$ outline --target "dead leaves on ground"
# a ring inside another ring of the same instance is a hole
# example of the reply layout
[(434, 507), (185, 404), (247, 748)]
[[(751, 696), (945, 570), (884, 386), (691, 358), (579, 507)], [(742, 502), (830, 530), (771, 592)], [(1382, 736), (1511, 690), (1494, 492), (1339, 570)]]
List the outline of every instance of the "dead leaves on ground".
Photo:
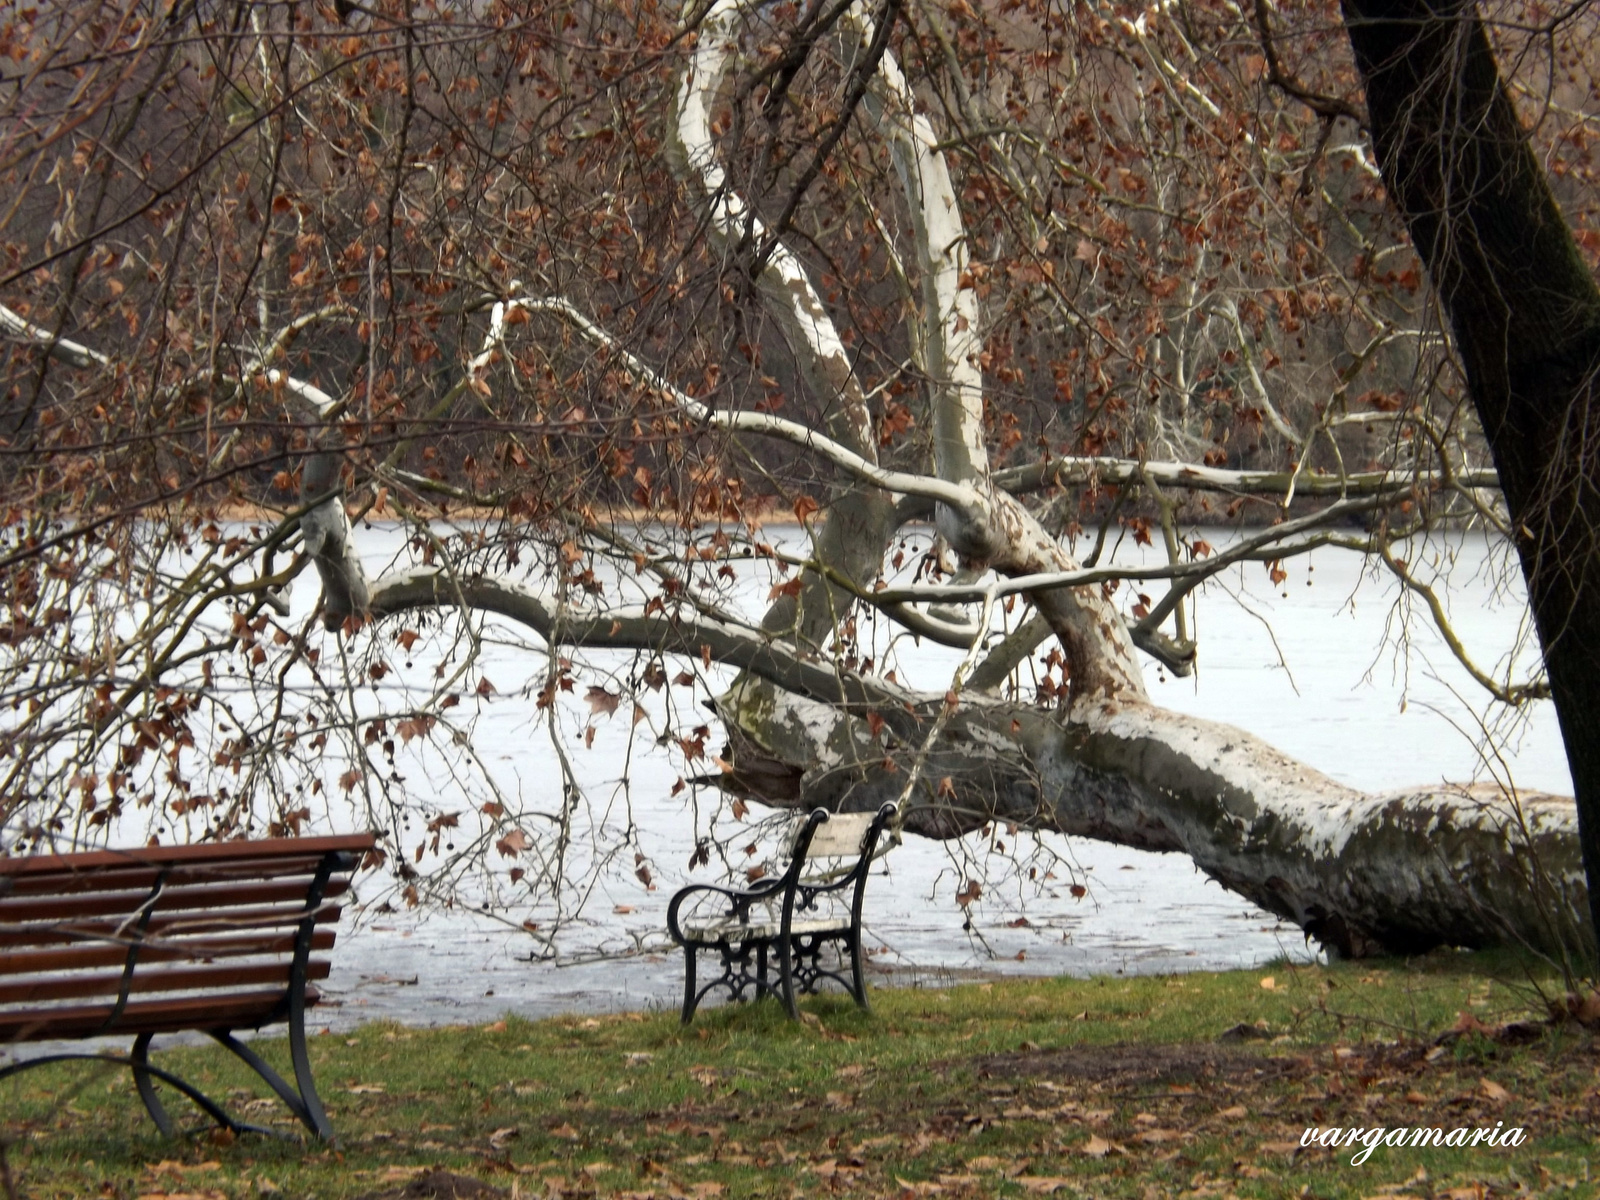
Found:
[(163, 1160), (145, 1168), (146, 1181), (138, 1190), (139, 1200), (227, 1200), (227, 1193), (217, 1188), (197, 1187), (189, 1177), (196, 1175), (214, 1175), (222, 1170), (222, 1163), (218, 1161), (187, 1163), (175, 1160)]
[[(537, 1117), (510, 1109), (462, 1126), (460, 1141), (494, 1152), (487, 1169), (522, 1175), (521, 1195), (566, 1198), (609, 1196), (638, 1200), (707, 1200), (744, 1193), (741, 1178), (784, 1178), (803, 1195), (934, 1196), (954, 1200), (1006, 1191), (1031, 1195), (1138, 1194), (1140, 1182), (1180, 1171), (1193, 1196), (1225, 1197), (1249, 1179), (1269, 1188), (1347, 1168), (1330, 1149), (1299, 1145), (1304, 1126), (1493, 1125), (1497, 1119), (1548, 1129), (1594, 1128), (1594, 1119), (1557, 1111), (1558, 1101), (1541, 1101), (1554, 1060), (1539, 1050), (1510, 1052), (1473, 1017), (1461, 1018), (1452, 1041), (1392, 1044), (1364, 1041), (1297, 1050), (1184, 1043), (1181, 1048), (1133, 1045), (1039, 1049), (955, 1059), (912, 1090), (870, 1058), (832, 1062), (807, 1078), (807, 1091), (763, 1099), (756, 1073), (711, 1057), (677, 1060), (670, 1072), (687, 1097), (629, 1124), (614, 1110), (544, 1108)], [(1486, 1200), (1497, 1192), (1459, 1177), (1420, 1184), (1397, 1171), (1371, 1174), (1353, 1193), (1379, 1200)], [(219, 1176), (147, 1176), (148, 1200), (214, 1200)], [(1600, 1092), (1589, 1075), (1600, 1060), (1580, 1047), (1559, 1103), (1600, 1112)], [(623, 1051), (615, 1059), (635, 1082), (642, 1067), (672, 1061), (667, 1051)], [(351, 1107), (383, 1105), (385, 1097), (352, 1078), (343, 1090)], [(853, 1039), (824, 1027), (807, 1042)]]

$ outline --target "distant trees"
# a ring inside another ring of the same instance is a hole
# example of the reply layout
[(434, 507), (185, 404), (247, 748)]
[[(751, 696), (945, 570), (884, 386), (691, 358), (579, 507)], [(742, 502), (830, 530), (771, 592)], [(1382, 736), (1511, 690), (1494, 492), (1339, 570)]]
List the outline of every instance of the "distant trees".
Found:
[[(1342, 787), (1237, 731), (1151, 706), (1138, 656), (1185, 674), (1199, 653), (1189, 615), (1200, 584), (1243, 561), (1272, 574), (1314, 546), (1374, 555), (1445, 620), (1417, 542), (1449, 522), (1511, 533), (1485, 440), (1430, 317), (1425, 280), (1364, 145), (1338, 10), (1318, 5), (1284, 18), (1209, 2), (1156, 12), (1110, 5), (831, 3), (568, 3), (120, 6), (108, 2), (20, 12), (0, 33), (0, 170), (7, 182), (0, 313), (9, 341), (0, 411), (5, 722), (0, 797), (9, 852), (94, 836), (146, 809), (191, 838), (299, 828), (333, 795), (380, 827), (407, 899), (468, 863), (516, 902), (566, 887), (576, 796), (519, 798), (474, 751), (472, 711), (516, 675), (552, 733), (565, 703), (626, 718), (739, 797), (862, 808), (902, 797), (907, 827), (943, 837), (996, 820), (1187, 852), (1209, 874), (1346, 953), (1518, 937), (1547, 948), (1572, 941), (1585, 895), (1570, 801), (1467, 790), (1372, 798)], [(967, 661), (946, 691), (907, 690), (884, 656), (894, 630), (962, 648)], [(1585, 222), (1590, 211), (1587, 98), (1539, 131)], [(721, 729), (672, 697), (717, 661), (744, 672), (715, 702)], [(1548, 693), (1449, 640), (1488, 693), (1516, 705)], [(370, 573), (358, 553), (376, 520), (405, 530), (395, 562)], [(1106, 551), (1120, 537), (1165, 546), (1166, 567), (1131, 573)], [(318, 621), (292, 622), (283, 592), (313, 567), (321, 585)], [(773, 568), (765, 614), (740, 611), (749, 558)], [(762, 526), (797, 520), (811, 549), (789, 561)], [(1244, 522), (1249, 533), (1223, 551), (1206, 543), (1196, 522)], [(526, 630), (526, 658), (509, 659), (486, 613)], [(1560, 32), (1581, 46), (1582, 10)]]

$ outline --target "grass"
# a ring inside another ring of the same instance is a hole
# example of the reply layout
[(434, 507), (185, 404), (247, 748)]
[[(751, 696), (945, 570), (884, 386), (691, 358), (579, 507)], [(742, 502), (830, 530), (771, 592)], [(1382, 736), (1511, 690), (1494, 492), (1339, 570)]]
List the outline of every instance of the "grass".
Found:
[[(342, 1141), (337, 1149), (258, 1137), (161, 1139), (145, 1117), (125, 1071), (86, 1064), (33, 1070), (0, 1084), (0, 1124), (18, 1197), (352, 1198), (398, 1188), (431, 1166), (475, 1177), (517, 1196), (771, 1196), (876, 1195), (1165, 1197), (1600, 1196), (1600, 1041), (1577, 1027), (1549, 1030), (1530, 1044), (1509, 1047), (1472, 1032), (1441, 1046), (1432, 1040), (1466, 1012), (1491, 1025), (1528, 1011), (1538, 1000), (1508, 959), (1448, 953), (1421, 959), (1161, 977), (1010, 981), (875, 993), (872, 1016), (830, 996), (807, 1000), (807, 1021), (791, 1024), (772, 1003), (704, 1009), (686, 1030), (672, 1013), (611, 1015), (428, 1030), (379, 1025), (313, 1041), (316, 1078)], [(1350, 1165), (1351, 1150), (1298, 1149), (1306, 1126), (1493, 1128), (1498, 1121), (1528, 1131), (1520, 1148), (1378, 1148), (1362, 1166)], [(172, 1048), (157, 1059), (257, 1121), (285, 1119), (220, 1048)], [(1217, 1042), (1221, 1032), (1246, 1023), (1268, 1034), (1257, 1041)], [(288, 1057), (279, 1041), (263, 1043), (275, 1063)]]

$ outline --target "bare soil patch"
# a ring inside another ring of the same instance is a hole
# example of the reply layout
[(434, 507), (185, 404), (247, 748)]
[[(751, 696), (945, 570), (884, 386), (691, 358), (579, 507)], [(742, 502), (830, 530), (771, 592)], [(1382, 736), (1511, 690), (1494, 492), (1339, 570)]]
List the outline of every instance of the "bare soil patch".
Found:
[(976, 1057), (961, 1064), (973, 1068), (979, 1078), (1040, 1079), (1094, 1083), (1113, 1088), (1222, 1080), (1238, 1083), (1258, 1083), (1301, 1076), (1311, 1072), (1313, 1062), (1307, 1057), (1272, 1056), (1238, 1046), (1197, 1043), (1161, 1045), (1116, 1044), (1107, 1046), (1079, 1046), (1025, 1051)]
[(509, 1191), (488, 1185), (478, 1180), (443, 1170), (434, 1170), (413, 1180), (404, 1186), (366, 1194), (355, 1200), (503, 1200), (511, 1195)]

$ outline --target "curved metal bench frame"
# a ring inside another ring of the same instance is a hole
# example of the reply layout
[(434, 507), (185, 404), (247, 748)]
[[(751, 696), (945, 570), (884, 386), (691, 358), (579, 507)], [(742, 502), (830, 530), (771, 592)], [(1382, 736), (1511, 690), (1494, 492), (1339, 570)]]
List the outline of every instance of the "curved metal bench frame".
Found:
[[(714, 989), (725, 988), (733, 1000), (774, 994), (793, 1020), (800, 1016), (795, 995), (815, 993), (821, 980), (830, 979), (841, 985), (864, 1011), (870, 1011), (860, 936), (866, 880), (880, 839), (897, 811), (893, 803), (881, 806), (865, 833), (856, 860), (848, 870), (818, 881), (802, 878), (816, 832), (831, 816), (825, 809), (815, 809), (805, 817), (794, 838), (789, 865), (781, 876), (742, 890), (711, 884), (694, 884), (677, 891), (669, 906), (667, 921), (670, 935), (685, 950), (685, 992), (680, 1021), (688, 1025), (703, 998)], [(824, 896), (851, 891), (849, 919), (817, 929), (794, 928), (806, 913), (816, 912)], [(726, 901), (724, 920), (712, 926), (684, 925), (680, 918), (684, 906), (709, 895)], [(700, 950), (717, 951), (722, 973), (702, 986), (697, 984), (696, 956)], [(820, 956), (824, 946), (839, 945), (849, 961), (849, 975), (822, 967)], [(781, 904), (776, 923), (750, 921), (751, 907), (766, 900)], [(777, 981), (769, 980), (770, 961), (776, 957)]]

